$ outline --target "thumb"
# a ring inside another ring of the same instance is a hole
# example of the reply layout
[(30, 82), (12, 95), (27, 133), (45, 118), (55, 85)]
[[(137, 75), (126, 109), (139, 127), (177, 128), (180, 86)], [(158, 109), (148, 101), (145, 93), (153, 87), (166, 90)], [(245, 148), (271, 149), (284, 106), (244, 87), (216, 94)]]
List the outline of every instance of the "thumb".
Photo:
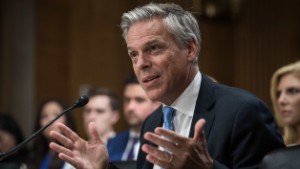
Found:
[(194, 133), (194, 141), (200, 140), (201, 142), (205, 142), (204, 129), (205, 123), (206, 123), (205, 119), (202, 119), (198, 120), (195, 126), (194, 131), (195, 135)]
[(89, 132), (91, 136), (91, 140), (90, 140), (92, 144), (95, 143), (93, 144), (99, 143), (103, 143), (103, 142), (100, 137), (97, 131), (95, 122), (90, 122), (88, 128), (89, 128)]

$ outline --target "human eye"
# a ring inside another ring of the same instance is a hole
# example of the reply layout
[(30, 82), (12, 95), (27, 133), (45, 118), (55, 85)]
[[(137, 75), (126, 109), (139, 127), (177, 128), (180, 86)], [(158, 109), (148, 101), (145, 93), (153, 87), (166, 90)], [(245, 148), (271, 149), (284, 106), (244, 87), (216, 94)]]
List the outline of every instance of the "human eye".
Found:
[(136, 100), (138, 103), (142, 103), (146, 100), (143, 98), (136, 98)]
[(279, 98), (281, 94), (281, 91), (277, 90), (279, 91), (276, 91), (276, 98)]
[(295, 87), (292, 87), (287, 89), (287, 94), (291, 95), (295, 95), (299, 93), (300, 91), (300, 89)]
[(148, 49), (149, 53), (154, 54), (158, 53), (161, 48), (158, 44), (154, 44), (150, 45)]
[(133, 59), (137, 57), (138, 55), (139, 54), (135, 51), (129, 51), (128, 53), (131, 59), (132, 58)]
[(96, 110), (97, 114), (102, 114), (106, 111), (103, 109), (98, 109)]

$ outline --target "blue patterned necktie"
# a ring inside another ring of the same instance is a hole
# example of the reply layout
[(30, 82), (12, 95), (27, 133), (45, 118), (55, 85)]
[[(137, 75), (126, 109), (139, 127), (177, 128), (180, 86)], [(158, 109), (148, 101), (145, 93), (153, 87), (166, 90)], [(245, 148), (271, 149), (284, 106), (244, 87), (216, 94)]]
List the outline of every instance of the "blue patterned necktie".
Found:
[(163, 128), (168, 129), (174, 131), (175, 131), (174, 125), (173, 122), (173, 118), (175, 115), (175, 109), (169, 106), (165, 106), (163, 107), (164, 121)]
[[(169, 106), (165, 106), (163, 107), (163, 111), (164, 119), (163, 128), (170, 130), (175, 131), (174, 125), (173, 122), (173, 118), (175, 115), (175, 109)], [(166, 150), (163, 151), (170, 153), (171, 155), (172, 153)], [(160, 169), (165, 169), (163, 168), (162, 168)]]

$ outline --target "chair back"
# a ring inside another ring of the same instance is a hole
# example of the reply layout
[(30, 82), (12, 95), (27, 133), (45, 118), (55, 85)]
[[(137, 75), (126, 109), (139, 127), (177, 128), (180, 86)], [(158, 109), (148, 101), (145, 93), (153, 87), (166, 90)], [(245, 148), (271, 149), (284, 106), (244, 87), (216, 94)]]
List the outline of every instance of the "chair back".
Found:
[(294, 146), (290, 146), (283, 148), (278, 149), (274, 151), (273, 151), (265, 156), (262, 161), (260, 165), (260, 169), (300, 169), (300, 145), (292, 145)]

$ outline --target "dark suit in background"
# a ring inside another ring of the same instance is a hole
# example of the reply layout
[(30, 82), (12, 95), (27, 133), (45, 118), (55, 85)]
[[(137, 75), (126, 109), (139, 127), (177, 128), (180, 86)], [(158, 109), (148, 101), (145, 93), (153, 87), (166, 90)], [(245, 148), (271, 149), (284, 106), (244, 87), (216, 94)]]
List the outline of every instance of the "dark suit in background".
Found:
[[(214, 168), (219, 169), (236, 169), (238, 168), (257, 169), (264, 155), (273, 150), (284, 146), (282, 138), (278, 131), (271, 113), (264, 103), (255, 96), (243, 90), (226, 86), (213, 82), (207, 77), (203, 75), (200, 91), (198, 97), (190, 131), (189, 137), (193, 137), (195, 123), (201, 118), (206, 119), (205, 134), (207, 141), (207, 145), (209, 153), (214, 161)], [(153, 132), (156, 127), (162, 126), (163, 120), (163, 115), (162, 108), (160, 107), (146, 119), (142, 129), (141, 136), (143, 136), (148, 131)], [(137, 169), (152, 169), (154, 165), (145, 160), (146, 154), (140, 150), (137, 163)], [(146, 143), (148, 144), (152, 144), (141, 137), (141, 146)]]
[(127, 144), (129, 140), (129, 130), (126, 130), (126, 131), (119, 133), (113, 138), (108, 141), (107, 147), (110, 159), (110, 161), (121, 161), (122, 159), (123, 154), (126, 148)]

